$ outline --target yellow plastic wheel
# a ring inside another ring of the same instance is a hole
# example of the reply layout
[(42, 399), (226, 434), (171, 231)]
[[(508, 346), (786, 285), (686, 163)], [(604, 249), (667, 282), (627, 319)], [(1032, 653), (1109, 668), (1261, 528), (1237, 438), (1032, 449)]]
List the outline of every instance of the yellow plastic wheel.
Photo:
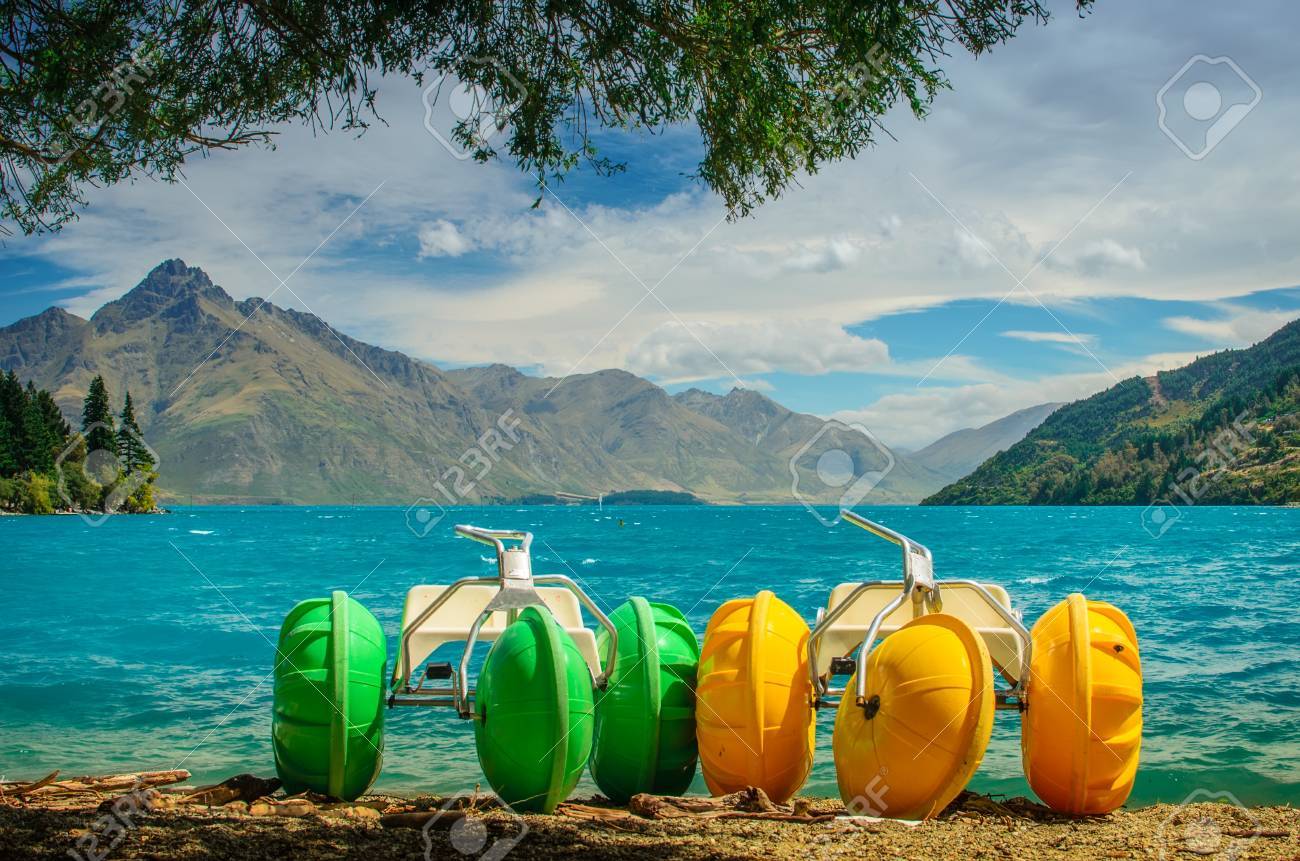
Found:
[(804, 783), (812, 767), (815, 729), (807, 667), (807, 644), (810, 628), (796, 612), (769, 591), (761, 591), (755, 597), (728, 601), (715, 612), (706, 629), (700, 656), (696, 704), (696, 731), (702, 772), (711, 794), (722, 795), (752, 786), (762, 788), (773, 802), (787, 801)]
[(885, 639), (871, 653), (867, 661), (866, 707), (855, 703), (856, 675), (839, 703), (834, 728), (833, 749), (840, 794), (850, 813), (913, 820), (928, 819), (940, 813), (964, 788), (980, 764), (990, 737), (994, 714), (994, 679), (990, 656), (982, 639), (966, 622), (941, 612), (916, 618)]
[(1105, 814), (1124, 804), (1132, 789), (1138, 766), (1142, 726), (1142, 679), (1137, 639), (1131, 621), (1116, 607), (1074, 593), (1046, 613), (1032, 628), (1032, 672), (1027, 691), (1028, 706), (1022, 726), (1023, 765), (1031, 788), (1046, 804), (1058, 811), (1074, 815)]

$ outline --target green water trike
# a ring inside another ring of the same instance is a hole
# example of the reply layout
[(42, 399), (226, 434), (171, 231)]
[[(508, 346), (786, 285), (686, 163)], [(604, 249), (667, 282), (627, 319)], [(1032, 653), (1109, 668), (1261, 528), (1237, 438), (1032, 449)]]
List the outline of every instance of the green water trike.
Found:
[[(476, 750), (484, 775), (500, 799), (518, 811), (549, 812), (572, 791), (588, 762), (597, 785), (612, 799), (624, 801), (636, 792), (681, 793), (689, 786), (695, 771), (694, 684), (699, 645), (684, 617), (675, 608), (634, 597), (606, 616), (579, 585), (563, 574), (533, 575), (529, 532), (457, 525), (454, 533), (495, 548), (497, 574), (462, 578), (448, 585), (416, 585), (407, 594), (396, 661), (385, 690), (387, 644), (379, 623), (363, 606), (343, 593), (302, 602), (289, 613), (281, 630), (275, 674), (273, 745), (277, 769), (288, 792), (310, 790), (349, 800), (364, 793), (381, 771), (384, 706), (451, 707), (462, 718), (474, 721)], [(464, 643), (458, 664), (433, 661), (434, 651), (447, 643)], [(470, 662), (477, 642), (493, 643), (471, 687)], [(583, 608), (598, 622), (599, 633), (583, 625)]]

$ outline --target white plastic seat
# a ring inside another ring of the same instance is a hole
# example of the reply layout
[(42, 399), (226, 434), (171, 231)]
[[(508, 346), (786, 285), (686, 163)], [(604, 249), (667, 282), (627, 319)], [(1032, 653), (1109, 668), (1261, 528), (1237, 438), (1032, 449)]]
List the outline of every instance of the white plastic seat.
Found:
[[(1012, 680), (1020, 678), (1024, 659), (1022, 642), (1015, 632), (975, 589), (966, 584), (941, 584), (942, 611), (966, 621), (984, 639), (995, 667), (1001, 669), (1005, 676)], [(829, 670), (832, 657), (855, 655), (875, 615), (886, 607), (900, 592), (902, 587), (900, 583), (873, 586), (864, 591), (823, 636), (818, 656), (818, 675), (825, 675)], [(883, 637), (893, 633), (913, 618), (914, 606), (909, 600), (883, 620), (878, 636)], [(827, 612), (839, 605), (858, 587), (858, 583), (843, 583), (834, 588), (828, 601)], [(1011, 607), (1009, 596), (1003, 587), (991, 584), (981, 584), (999, 604), (1007, 609)]]
[(541, 587), (536, 590), (551, 611), (555, 619), (571, 638), (588, 664), (593, 675), (599, 675), (601, 671), (600, 659), (597, 650), (595, 633), (584, 625), (581, 614), (581, 605), (576, 595), (565, 587)]
[[(468, 637), (473, 624), (499, 590), (496, 585), (473, 584), (460, 587), (443, 606), (416, 628), (410, 639), (410, 667), (414, 669), (427, 661), (437, 648), (449, 642), (464, 642)], [(573, 640), (594, 674), (600, 674), (600, 665), (594, 633), (583, 625), (579, 600), (573, 593), (563, 587), (543, 587), (536, 590), (558, 623)], [(403, 611), (402, 628), (404, 635), (409, 624), (446, 590), (446, 585), (417, 585), (408, 591)], [(482, 642), (492, 642), (504, 631), (507, 623), (506, 611), (495, 611), (480, 629), (478, 639)]]

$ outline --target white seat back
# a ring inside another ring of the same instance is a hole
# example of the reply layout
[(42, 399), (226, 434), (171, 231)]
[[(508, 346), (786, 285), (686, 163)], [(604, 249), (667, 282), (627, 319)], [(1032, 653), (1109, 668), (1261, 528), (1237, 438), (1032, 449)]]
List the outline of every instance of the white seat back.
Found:
[(541, 587), (536, 590), (558, 623), (571, 638), (588, 664), (593, 675), (599, 675), (601, 671), (600, 658), (598, 654), (595, 633), (583, 624), (580, 601), (573, 592), (564, 587)]
[[(859, 596), (852, 606), (848, 607), (837, 622), (837, 627), (841, 624), (848, 627), (861, 627), (864, 633), (877, 613), (884, 609), (901, 591), (901, 586), (888, 585), (870, 588)], [(884, 626), (893, 630), (911, 620), (913, 614), (911, 602), (906, 602), (884, 620)], [(843, 583), (833, 588), (827, 607), (828, 612), (846, 600), (859, 585), (855, 583)]]
[[(966, 621), (985, 641), (994, 665), (1011, 679), (1019, 679), (1024, 659), (1022, 642), (1016, 633), (977, 590), (966, 584), (941, 584), (942, 611)], [(886, 607), (902, 590), (901, 582), (873, 586), (864, 591), (823, 636), (818, 655), (818, 674), (823, 675), (829, 672), (831, 658), (856, 654), (875, 615)], [(879, 637), (889, 636), (913, 618), (915, 610), (912, 601), (907, 601), (882, 622)], [(833, 588), (827, 607), (827, 613), (847, 599), (859, 584), (845, 583)], [(1004, 587), (991, 584), (981, 584), (1001, 606), (1010, 609), (1010, 599)]]
[[(473, 624), (500, 589), (494, 584), (471, 584), (460, 588), (412, 633), (410, 641), (410, 666), (413, 670), (429, 659), (437, 648), (447, 643), (467, 641)], [(594, 674), (601, 672), (594, 633), (583, 625), (580, 602), (572, 592), (562, 587), (541, 587), (536, 591), (559, 624), (573, 640)], [(403, 612), (402, 627), (404, 636), (409, 625), (448, 588), (444, 585), (416, 585), (408, 591)], [(506, 611), (494, 611), (480, 629), (478, 639), (481, 643), (495, 641), (508, 624)]]

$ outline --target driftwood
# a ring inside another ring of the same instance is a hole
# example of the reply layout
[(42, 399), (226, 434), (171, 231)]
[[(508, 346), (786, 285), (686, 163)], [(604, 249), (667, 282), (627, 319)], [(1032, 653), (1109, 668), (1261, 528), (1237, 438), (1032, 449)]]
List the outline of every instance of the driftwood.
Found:
[(347, 804), (328, 805), (318, 809), (319, 815), (329, 819), (338, 819), (354, 821), (378, 821), (382, 818), (380, 811), (371, 806)]
[(57, 778), (59, 771), (57, 770), (34, 782), (6, 782), (0, 783), (0, 793), (9, 796), (20, 796), (52, 784)]
[(254, 817), (282, 817), (297, 818), (313, 815), (334, 819), (361, 821), (378, 821), (381, 817), (381, 810), (390, 806), (390, 802), (383, 799), (353, 802), (336, 802), (325, 796), (309, 792), (278, 799), (264, 795), (243, 806), (242, 800), (234, 800), (222, 806), (234, 813), (245, 813)]
[(95, 809), (107, 813), (176, 811), (201, 807), (228, 815), (262, 817), (300, 817), (315, 815), (334, 820), (378, 821), (384, 812), (405, 809), (389, 799), (379, 798), (366, 801), (344, 802), (319, 794), (306, 792), (286, 797), (271, 797), (282, 787), (279, 779), (240, 774), (210, 786), (158, 789), (190, 779), (189, 771), (172, 770), (58, 780), (58, 771), (36, 781), (12, 781), (0, 783), (0, 803), (16, 806), (30, 806), (53, 810), (76, 810)]
[(234, 801), (251, 802), (270, 795), (280, 788), (281, 782), (278, 778), (264, 779), (251, 774), (240, 774), (219, 783), (201, 788), (188, 793), (178, 799), (178, 803), (212, 806), (222, 806)]
[(31, 783), (17, 782), (0, 783), (0, 795), (13, 796), (40, 795), (44, 796), (95, 793), (111, 793), (153, 788), (182, 782), (190, 778), (190, 772), (182, 770), (132, 773), (103, 776), (86, 776), (61, 780), (55, 780), (59, 772), (54, 772), (42, 779)]
[(656, 827), (645, 818), (630, 813), (621, 809), (566, 802), (560, 804), (555, 811), (557, 815), (579, 820), (591, 825), (604, 826), (618, 831), (637, 832), (646, 832)]
[(835, 818), (836, 813), (812, 814), (806, 802), (794, 806), (774, 804), (761, 788), (749, 787), (743, 790), (718, 798), (684, 798), (651, 795), (643, 793), (633, 796), (628, 805), (629, 811), (645, 818), (654, 819), (680, 818), (684, 817), (756, 819), (805, 823), (824, 822)]
[(256, 817), (300, 817), (318, 812), (317, 805), (307, 798), (294, 796), (281, 800), (268, 797), (260, 798), (249, 804), (248, 815)]
[(653, 795), (645, 793), (635, 795), (630, 799), (627, 810), (570, 803), (561, 804), (556, 812), (562, 815), (623, 830), (644, 830), (647, 820), (678, 819), (742, 819), (776, 821), (809, 824), (835, 819), (836, 813), (812, 814), (806, 802), (796, 802), (795, 806), (774, 804), (761, 789), (750, 787), (720, 798), (686, 798)]
[(12, 805), (36, 805), (51, 809), (77, 809), (116, 804), (122, 797), (143, 792), (149, 792), (147, 807), (168, 806), (154, 804), (162, 798), (153, 790), (160, 787), (189, 780), (190, 773), (184, 769), (99, 776), (87, 776), (58, 780), (58, 771), (54, 772), (39, 780), (30, 782), (14, 781), (0, 783), (0, 802)]

